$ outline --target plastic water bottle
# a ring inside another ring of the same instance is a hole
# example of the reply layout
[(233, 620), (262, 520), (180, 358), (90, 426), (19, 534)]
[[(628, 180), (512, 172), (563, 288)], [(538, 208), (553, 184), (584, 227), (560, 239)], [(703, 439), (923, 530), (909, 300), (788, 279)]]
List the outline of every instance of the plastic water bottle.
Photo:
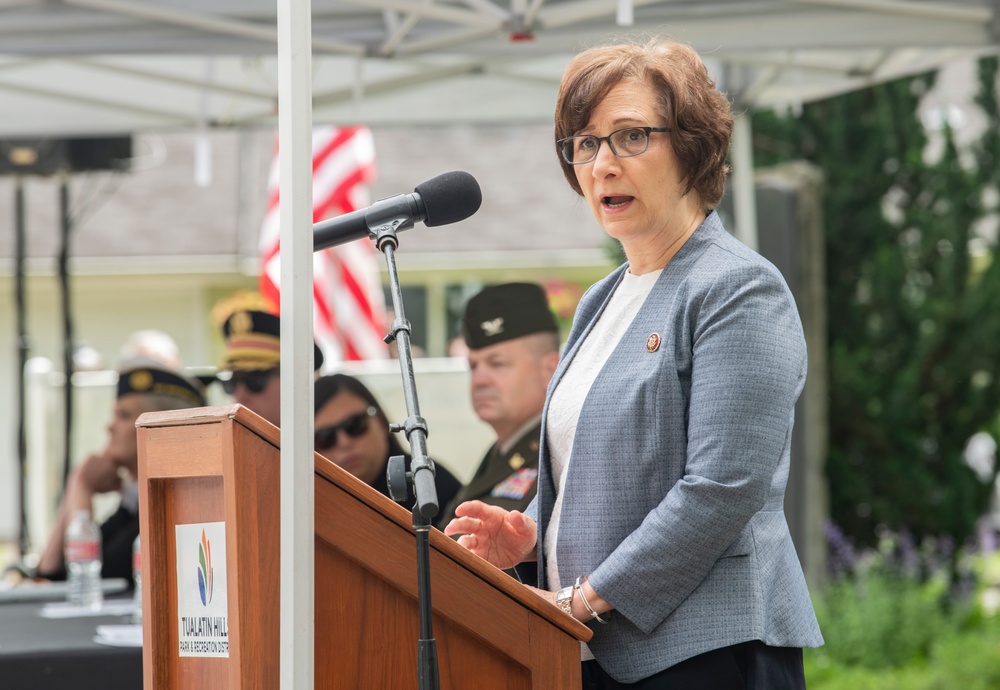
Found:
[(67, 600), (70, 605), (86, 608), (99, 609), (104, 601), (101, 583), (101, 533), (99, 527), (93, 521), (89, 510), (83, 509), (75, 512), (67, 528), (65, 538), (65, 559), (68, 576), (68, 585)]
[(133, 613), (132, 619), (134, 623), (142, 623), (142, 574), (141, 551), (140, 537), (138, 534), (133, 543), (132, 552), (132, 565), (134, 590), (133, 599), (135, 609)]

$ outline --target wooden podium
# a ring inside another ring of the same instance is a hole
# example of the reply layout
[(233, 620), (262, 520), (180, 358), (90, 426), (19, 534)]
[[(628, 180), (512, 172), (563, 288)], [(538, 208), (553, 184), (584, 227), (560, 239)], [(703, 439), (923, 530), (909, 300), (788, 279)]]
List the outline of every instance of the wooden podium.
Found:
[[(277, 689), (279, 685), (280, 547), (280, 430), (240, 405), (143, 414), (137, 422), (138, 432), (142, 564), (144, 687), (148, 690)], [(350, 690), (416, 689), (419, 627), (416, 555), (411, 513), (317, 454), (315, 456), (315, 687)], [(430, 535), (434, 637), (437, 643), (441, 690), (552, 690), (580, 688), (580, 642), (590, 639), (590, 630), (434, 529)], [(228, 658), (180, 656), (175, 525), (224, 522), (228, 601)]]

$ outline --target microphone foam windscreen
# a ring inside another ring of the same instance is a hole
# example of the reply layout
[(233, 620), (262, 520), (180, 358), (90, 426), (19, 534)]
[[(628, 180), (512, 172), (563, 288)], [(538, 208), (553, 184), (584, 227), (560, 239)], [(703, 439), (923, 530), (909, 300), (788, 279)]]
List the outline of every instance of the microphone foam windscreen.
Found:
[(469, 173), (462, 171), (452, 171), (437, 176), (418, 185), (414, 190), (420, 197), (426, 212), (425, 226), (437, 226), (458, 222), (471, 216), (480, 208), (482, 200), (481, 190), (475, 178)]

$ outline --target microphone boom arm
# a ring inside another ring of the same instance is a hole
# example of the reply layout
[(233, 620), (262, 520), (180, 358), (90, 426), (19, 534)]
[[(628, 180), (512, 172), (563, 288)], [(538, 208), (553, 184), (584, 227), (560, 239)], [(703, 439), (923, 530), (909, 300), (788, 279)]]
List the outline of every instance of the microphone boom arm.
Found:
[(481, 191), (474, 177), (464, 171), (452, 171), (428, 180), (417, 186), (412, 194), (399, 194), (381, 199), (368, 207), (315, 223), (313, 227), (313, 247), (315, 251), (366, 237), (374, 238), (376, 229), (388, 226), (393, 232), (410, 228), (417, 222), (424, 222), (429, 226), (444, 225), (466, 219), (478, 210), (482, 200)]

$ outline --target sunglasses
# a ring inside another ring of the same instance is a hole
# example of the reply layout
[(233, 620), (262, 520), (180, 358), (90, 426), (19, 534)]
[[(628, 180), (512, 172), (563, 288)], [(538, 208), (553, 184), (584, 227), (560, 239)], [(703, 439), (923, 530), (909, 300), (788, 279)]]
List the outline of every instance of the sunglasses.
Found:
[(219, 378), (224, 391), (230, 395), (234, 394), (238, 385), (242, 384), (250, 393), (260, 393), (265, 389), (271, 376), (277, 376), (281, 370), (276, 368), (268, 370), (259, 370), (242, 372), (233, 372), (227, 379)]
[(316, 429), (314, 435), (314, 448), (318, 451), (323, 451), (335, 448), (338, 442), (338, 432), (342, 431), (352, 438), (360, 437), (369, 430), (369, 419), (377, 414), (377, 409), (372, 405), (362, 412), (351, 416), (338, 424), (326, 426)]

